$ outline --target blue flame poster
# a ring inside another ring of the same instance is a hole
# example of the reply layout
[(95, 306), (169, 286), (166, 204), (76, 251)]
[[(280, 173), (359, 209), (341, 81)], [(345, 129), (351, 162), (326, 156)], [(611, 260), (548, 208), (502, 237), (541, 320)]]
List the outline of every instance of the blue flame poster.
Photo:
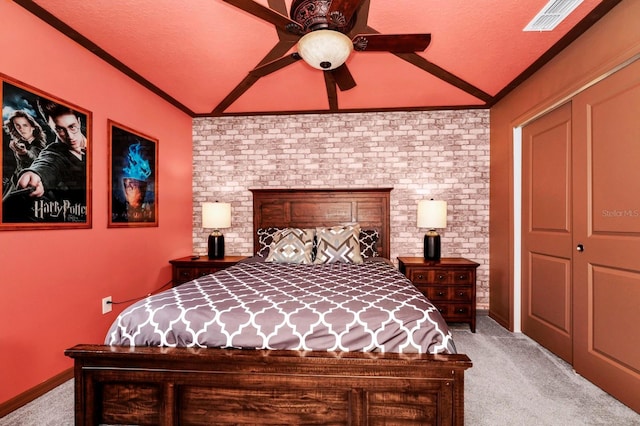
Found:
[(110, 164), (109, 227), (125, 227), (158, 226), (157, 146), (157, 140), (109, 120), (110, 146)]

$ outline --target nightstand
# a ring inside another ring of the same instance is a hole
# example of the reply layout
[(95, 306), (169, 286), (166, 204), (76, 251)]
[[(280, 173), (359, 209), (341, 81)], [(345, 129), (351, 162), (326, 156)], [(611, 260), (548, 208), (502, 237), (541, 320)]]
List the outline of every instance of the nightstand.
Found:
[(480, 264), (463, 258), (443, 258), (439, 261), (426, 261), (421, 257), (398, 257), (400, 270), (439, 310), (446, 322), (458, 322), (469, 323), (471, 331), (475, 333), (476, 329), (476, 269)]
[(188, 256), (169, 261), (172, 265), (172, 283), (173, 287), (202, 276), (214, 273), (234, 265), (239, 262), (247, 258), (246, 256), (228, 256), (218, 259), (210, 259), (207, 255), (196, 258)]

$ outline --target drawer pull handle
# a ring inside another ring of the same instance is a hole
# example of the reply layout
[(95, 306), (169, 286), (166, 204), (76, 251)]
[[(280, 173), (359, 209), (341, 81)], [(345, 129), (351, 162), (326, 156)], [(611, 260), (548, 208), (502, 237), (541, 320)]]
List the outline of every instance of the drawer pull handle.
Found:
[(459, 291), (458, 296), (462, 296), (460, 297), (464, 296), (464, 292), (460, 292)]
[(463, 308), (458, 308), (457, 311), (459, 313), (464, 313), (465, 309)]
[(460, 279), (458, 280), (462, 280), (466, 279), (466, 275), (461, 274), (461, 276), (460, 274), (458, 278)]
[(421, 280), (425, 279), (424, 278), (424, 276), (420, 274), (419, 276), (418, 274), (418, 279)]
[(189, 272), (183, 271), (179, 274), (183, 277), (189, 277), (190, 273), (189, 275)]
[(208, 272), (204, 271), (199, 271), (199, 275), (200, 277), (208, 275)]
[(439, 280), (443, 280), (445, 279), (445, 275), (441, 274), (439, 276), (438, 274), (438, 278)]
[(444, 296), (445, 294), (444, 292), (440, 291), (436, 294), (439, 296)]

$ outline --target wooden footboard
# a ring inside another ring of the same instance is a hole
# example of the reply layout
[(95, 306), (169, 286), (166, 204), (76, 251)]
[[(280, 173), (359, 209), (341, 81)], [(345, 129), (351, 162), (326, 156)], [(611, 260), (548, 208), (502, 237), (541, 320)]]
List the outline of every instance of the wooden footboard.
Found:
[(376, 425), (380, 424), (427, 425), (462, 425), (464, 421), (464, 371), (473, 365), (466, 355), (421, 355), (247, 350), (129, 347), (114, 347), (99, 345), (77, 345), (64, 353), (75, 360), (75, 425), (118, 424), (190, 425), (249, 424), (307, 424)]

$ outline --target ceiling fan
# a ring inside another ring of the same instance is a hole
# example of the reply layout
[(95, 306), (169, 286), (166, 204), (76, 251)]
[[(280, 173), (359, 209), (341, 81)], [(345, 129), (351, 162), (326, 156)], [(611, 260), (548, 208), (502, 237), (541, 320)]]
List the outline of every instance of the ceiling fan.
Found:
[[(251, 0), (222, 0), (274, 25), (278, 31), (280, 41), (234, 90), (214, 111), (223, 111), (253, 84), (259, 78), (274, 72), (301, 59), (316, 69), (323, 70), (331, 109), (337, 109), (336, 84), (342, 92), (357, 86), (345, 62), (353, 51), (366, 52), (381, 51), (399, 54), (421, 52), (427, 48), (431, 40), (431, 34), (379, 34), (367, 26), (368, 11), (370, 0), (293, 0), (288, 17), (284, 0), (268, 0), (269, 7)], [(298, 52), (286, 54), (296, 43)]]

